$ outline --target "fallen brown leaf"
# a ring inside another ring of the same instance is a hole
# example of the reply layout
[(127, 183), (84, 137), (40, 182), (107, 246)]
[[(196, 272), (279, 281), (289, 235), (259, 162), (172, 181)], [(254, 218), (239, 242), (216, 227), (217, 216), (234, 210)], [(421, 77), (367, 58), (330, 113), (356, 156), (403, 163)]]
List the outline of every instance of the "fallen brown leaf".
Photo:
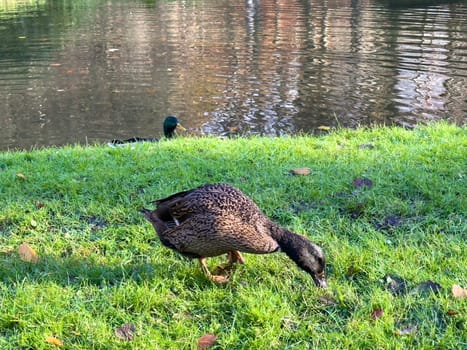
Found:
[(423, 295), (427, 295), (431, 293), (438, 294), (442, 289), (441, 285), (437, 283), (430, 280), (428, 280), (417, 285), (414, 289), (414, 291), (419, 293)]
[(374, 321), (381, 318), (382, 317), (384, 313), (382, 309), (378, 308), (373, 310), (371, 315), (371, 319)]
[(212, 346), (213, 346), (217, 339), (217, 336), (211, 333), (209, 333), (204, 335), (198, 339), (198, 348), (199, 350), (203, 350), (207, 349)]
[(390, 215), (386, 217), (380, 222), (375, 224), (375, 227), (380, 230), (388, 230), (399, 227), (403, 224), (403, 220), (400, 216), (394, 215)]
[(62, 347), (64, 345), (62, 341), (61, 340), (57, 338), (52, 336), (48, 336), (46, 339), (46, 342), (50, 344), (54, 345), (58, 347)]
[(367, 187), (369, 188), (373, 186), (373, 181), (367, 178), (355, 178), (353, 182), (353, 186), (357, 188)]
[(27, 262), (33, 263), (37, 263), (39, 259), (39, 257), (35, 250), (25, 242), (23, 242), (18, 248), (18, 252), (21, 260)]
[(127, 324), (124, 324), (120, 327), (115, 329), (114, 334), (115, 332), (116, 337), (122, 340), (128, 341), (132, 341), (134, 337), (134, 333), (136, 332), (136, 329), (134, 325), (130, 323), (125, 323)]
[(21, 173), (17, 173), (16, 176), (18, 178), (22, 180), (26, 180), (26, 176), (25, 175)]
[(450, 316), (454, 316), (459, 314), (459, 311), (451, 309), (450, 308), (447, 312), (448, 315)]
[(463, 288), (459, 285), (456, 284), (452, 286), (452, 293), (453, 297), (459, 299), (467, 297), (467, 289)]
[(318, 298), (323, 304), (328, 305), (334, 305), (336, 304), (336, 300), (333, 297), (324, 295)]
[(311, 173), (311, 169), (306, 167), (302, 168), (296, 168), (291, 171), (293, 175), (310, 175)]

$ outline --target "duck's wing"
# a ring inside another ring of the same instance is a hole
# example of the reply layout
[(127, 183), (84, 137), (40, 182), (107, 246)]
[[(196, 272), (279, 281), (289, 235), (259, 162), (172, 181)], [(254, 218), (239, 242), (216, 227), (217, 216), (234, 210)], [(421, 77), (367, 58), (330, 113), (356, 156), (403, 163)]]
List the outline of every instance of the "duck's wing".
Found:
[(232, 248), (228, 250), (237, 250), (242, 252), (260, 254), (265, 254), (274, 252), (279, 249), (279, 245), (270, 235), (268, 231), (261, 221), (250, 221), (240, 216), (229, 214), (221, 217), (216, 217), (214, 233), (217, 239), (224, 242)]
[(226, 184), (209, 184), (193, 189), (176, 193), (168, 197), (154, 201), (157, 206), (156, 213), (159, 218), (170, 226), (178, 225), (196, 215), (204, 216), (223, 217), (228, 216), (237, 217), (247, 223), (252, 222), (268, 220), (255, 203), (238, 189)]
[(263, 254), (271, 253), (278, 250), (279, 246), (277, 242), (266, 232), (260, 229), (253, 224), (244, 221), (240, 218), (231, 215), (227, 216), (207, 215), (193, 215), (189, 219), (182, 222), (178, 225), (164, 232), (164, 239), (168, 241), (181, 253), (188, 256), (202, 256), (207, 257), (220, 255), (235, 250), (248, 253)]
[(165, 198), (159, 199), (153, 202), (157, 205), (156, 213), (160, 219), (169, 224), (173, 223), (178, 225), (194, 215), (198, 214), (207, 216), (223, 210), (220, 205), (226, 200), (219, 200), (219, 189), (213, 185), (206, 185), (193, 189), (179, 192), (171, 195)]
[(189, 195), (195, 190), (189, 190), (176, 193), (168, 197), (161, 199), (159, 199), (154, 202), (157, 207), (155, 213), (158, 217), (170, 227), (177, 226), (179, 225), (193, 215), (194, 211), (190, 204), (191, 198), (190, 200)]

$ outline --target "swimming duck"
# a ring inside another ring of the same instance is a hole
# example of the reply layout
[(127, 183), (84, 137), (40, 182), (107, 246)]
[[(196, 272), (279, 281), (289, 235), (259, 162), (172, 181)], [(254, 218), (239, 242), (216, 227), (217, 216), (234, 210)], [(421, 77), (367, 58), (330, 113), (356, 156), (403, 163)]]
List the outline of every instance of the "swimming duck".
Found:
[[(187, 130), (179, 123), (178, 119), (174, 116), (167, 116), (163, 123), (163, 132), (165, 137), (169, 139), (173, 137), (177, 128), (181, 130), (184, 131)], [(121, 140), (116, 139), (109, 142), (109, 145), (121, 145), (129, 143), (144, 142), (142, 141), (149, 142), (155, 142), (159, 140), (157, 138), (133, 137), (132, 138)]]
[(282, 251), (303, 270), (309, 273), (317, 286), (326, 288), (325, 270), (325, 257), (321, 248), (305, 237), (292, 232), (278, 225), (269, 219), (252, 200), (238, 189), (227, 184), (211, 184), (174, 194), (166, 198), (155, 200), (156, 210), (142, 209), (141, 211), (147, 220), (151, 222), (163, 245), (176, 251), (187, 257), (198, 259), (204, 272), (210, 280), (220, 283), (228, 282), (228, 276), (212, 274), (206, 264), (206, 258), (227, 254), (229, 261), (227, 268), (236, 263), (244, 263), (244, 259), (240, 252), (259, 254), (267, 254)]

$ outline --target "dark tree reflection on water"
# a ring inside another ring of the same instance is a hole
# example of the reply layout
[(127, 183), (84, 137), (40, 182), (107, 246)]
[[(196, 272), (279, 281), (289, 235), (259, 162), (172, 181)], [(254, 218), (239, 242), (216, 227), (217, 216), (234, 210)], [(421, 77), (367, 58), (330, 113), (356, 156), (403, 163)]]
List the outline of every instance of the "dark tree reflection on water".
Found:
[(222, 135), (235, 134), (283, 135), (301, 131), (312, 132), (321, 125), (350, 127), (373, 124), (394, 124), (412, 126), (418, 123), (444, 119), (461, 124), (465, 123), (467, 114), (467, 60), (467, 6), (465, 2), (447, 2), (435, 6), (393, 7), (382, 1), (302, 1), (298, 0), (186, 1), (128, 2), (113, 0), (103, 1), (6, 2), (0, 5), (0, 97), (0, 149), (81, 142), (91, 142), (135, 136), (157, 136), (161, 134), (162, 120), (169, 114), (176, 114), (193, 133)]

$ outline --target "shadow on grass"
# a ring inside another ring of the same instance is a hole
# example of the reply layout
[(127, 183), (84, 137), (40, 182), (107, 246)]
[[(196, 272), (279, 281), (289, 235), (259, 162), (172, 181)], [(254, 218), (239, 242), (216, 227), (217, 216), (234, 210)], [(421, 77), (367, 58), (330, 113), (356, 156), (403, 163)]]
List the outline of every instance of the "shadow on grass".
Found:
[(46, 281), (55, 283), (64, 286), (86, 284), (101, 286), (109, 286), (118, 285), (128, 280), (132, 280), (138, 282), (152, 280), (158, 275), (163, 273), (163, 267), (158, 267), (151, 263), (144, 262), (138, 263), (127, 263), (120, 265), (109, 266), (105, 264), (95, 263), (89, 260), (78, 259), (74, 258), (59, 258), (47, 256), (41, 256), (38, 263), (30, 263), (22, 261), (14, 251), (0, 258), (2, 267), (0, 271), (0, 280), (6, 284), (16, 284), (25, 280), (38, 283)]
[(9, 285), (15, 285), (23, 282), (34, 283), (51, 282), (61, 286), (68, 286), (93, 285), (100, 288), (116, 286), (132, 281), (138, 284), (146, 282), (157, 281), (164, 283), (168, 280), (182, 280), (187, 287), (202, 289), (217, 288), (225, 286), (213, 283), (203, 274), (196, 261), (179, 256), (180, 264), (173, 264), (173, 260), (158, 264), (144, 261), (126, 262), (119, 264), (111, 264), (94, 262), (90, 259), (80, 259), (72, 257), (64, 257), (64, 258), (41, 255), (37, 263), (23, 262), (15, 251), (10, 252), (0, 252), (0, 282)]

